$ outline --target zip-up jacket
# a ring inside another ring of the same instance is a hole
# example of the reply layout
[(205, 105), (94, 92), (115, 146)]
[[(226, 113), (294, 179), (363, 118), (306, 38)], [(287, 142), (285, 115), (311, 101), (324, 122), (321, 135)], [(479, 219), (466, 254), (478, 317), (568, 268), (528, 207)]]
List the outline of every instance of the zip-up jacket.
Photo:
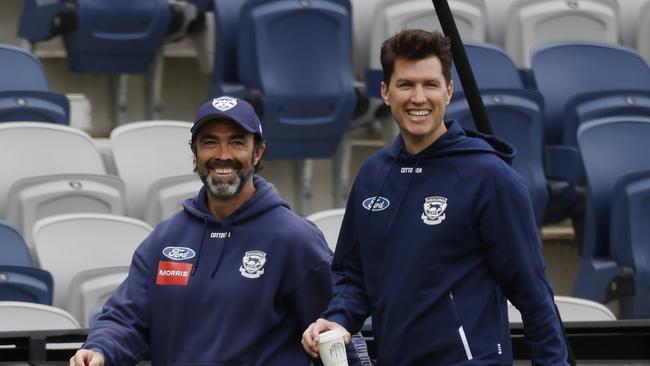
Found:
[(514, 149), (495, 137), (462, 130), (457, 122), (446, 122), (447, 132), (420, 153), (412, 155), (407, 152), (399, 135), (392, 145), (373, 154), (360, 169), (349, 197), (332, 267), (341, 278), (336, 284), (334, 298), (323, 315), (327, 319), (338, 322), (352, 332), (360, 329), (365, 319), (370, 315), (378, 352), (377, 366), (465, 365), (512, 365), (512, 355), (506, 297), (521, 311), (525, 336), (535, 365), (566, 365), (567, 351), (553, 301), (553, 293), (544, 273), (545, 266), (529, 193), (522, 178), (508, 164), (514, 155)]
[(253, 178), (256, 191), (253, 197), (222, 222), (210, 213), (207, 204), (205, 187), (193, 198), (183, 202), (183, 210), (158, 225), (136, 250), (127, 278), (107, 302), (83, 346), (103, 353), (107, 366), (133, 365), (148, 354), (153, 365), (247, 366), (251, 365), (268, 366), (309, 365), (310, 359), (300, 344), (303, 330), (319, 316), (332, 297), (331, 253), (322, 235), (315, 226), (292, 212), (285, 203), (261, 177)]

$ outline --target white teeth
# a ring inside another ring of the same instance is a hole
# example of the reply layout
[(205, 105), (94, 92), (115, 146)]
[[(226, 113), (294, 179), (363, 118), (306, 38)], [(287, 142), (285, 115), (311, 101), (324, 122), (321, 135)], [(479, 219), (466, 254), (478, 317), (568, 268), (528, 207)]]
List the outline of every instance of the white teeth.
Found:
[(215, 172), (218, 174), (230, 174), (232, 171), (232, 169), (228, 168), (223, 168), (219, 169), (215, 169)]
[(425, 116), (429, 114), (430, 112), (430, 110), (409, 110), (406, 112), (410, 115), (415, 116)]

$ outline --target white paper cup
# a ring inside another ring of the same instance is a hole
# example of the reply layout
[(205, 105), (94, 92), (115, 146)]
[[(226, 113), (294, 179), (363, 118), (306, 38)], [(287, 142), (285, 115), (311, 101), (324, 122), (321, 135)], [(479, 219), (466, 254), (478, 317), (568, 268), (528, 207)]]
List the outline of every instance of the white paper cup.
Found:
[(319, 336), (319, 340), (318, 344), (319, 350), (319, 354), (324, 366), (348, 366), (345, 344), (343, 340), (343, 333), (337, 330), (332, 330), (321, 333)]

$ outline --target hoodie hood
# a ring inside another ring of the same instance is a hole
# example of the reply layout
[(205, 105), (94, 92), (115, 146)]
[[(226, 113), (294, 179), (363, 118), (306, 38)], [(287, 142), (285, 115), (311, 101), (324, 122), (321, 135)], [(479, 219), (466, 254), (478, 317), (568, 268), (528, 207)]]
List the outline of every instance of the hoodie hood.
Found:
[(444, 134), (433, 143), (420, 152), (414, 155), (411, 154), (407, 151), (400, 133), (396, 138), (389, 150), (389, 156), (397, 161), (421, 161), (430, 158), (445, 156), (465, 154), (495, 154), (507, 163), (510, 164), (516, 153), (515, 148), (504, 141), (495, 136), (483, 134), (472, 130), (464, 130), (457, 121), (453, 120), (444, 122), (447, 130)]
[[(233, 213), (226, 221), (236, 222), (240, 223), (251, 219), (262, 214), (267, 211), (279, 206), (289, 207), (288, 203), (282, 199), (276, 194), (272, 185), (268, 183), (260, 176), (254, 176), (252, 179), (255, 187), (255, 191), (254, 195)], [(213, 215), (210, 211), (207, 204), (207, 189), (204, 185), (195, 197), (187, 199), (182, 203), (184, 210), (190, 215), (208, 223), (221, 224), (220, 220)]]

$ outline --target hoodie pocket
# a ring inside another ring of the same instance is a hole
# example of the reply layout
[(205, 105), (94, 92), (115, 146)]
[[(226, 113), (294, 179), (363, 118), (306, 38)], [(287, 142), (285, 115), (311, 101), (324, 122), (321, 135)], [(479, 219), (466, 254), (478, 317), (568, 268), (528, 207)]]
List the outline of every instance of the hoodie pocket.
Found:
[(449, 291), (448, 295), (450, 304), (457, 324), (458, 328), (457, 332), (461, 342), (467, 358), (467, 360), (472, 360), (473, 356), (467, 339), (459, 313), (457, 309), (454, 297), (452, 291)]

